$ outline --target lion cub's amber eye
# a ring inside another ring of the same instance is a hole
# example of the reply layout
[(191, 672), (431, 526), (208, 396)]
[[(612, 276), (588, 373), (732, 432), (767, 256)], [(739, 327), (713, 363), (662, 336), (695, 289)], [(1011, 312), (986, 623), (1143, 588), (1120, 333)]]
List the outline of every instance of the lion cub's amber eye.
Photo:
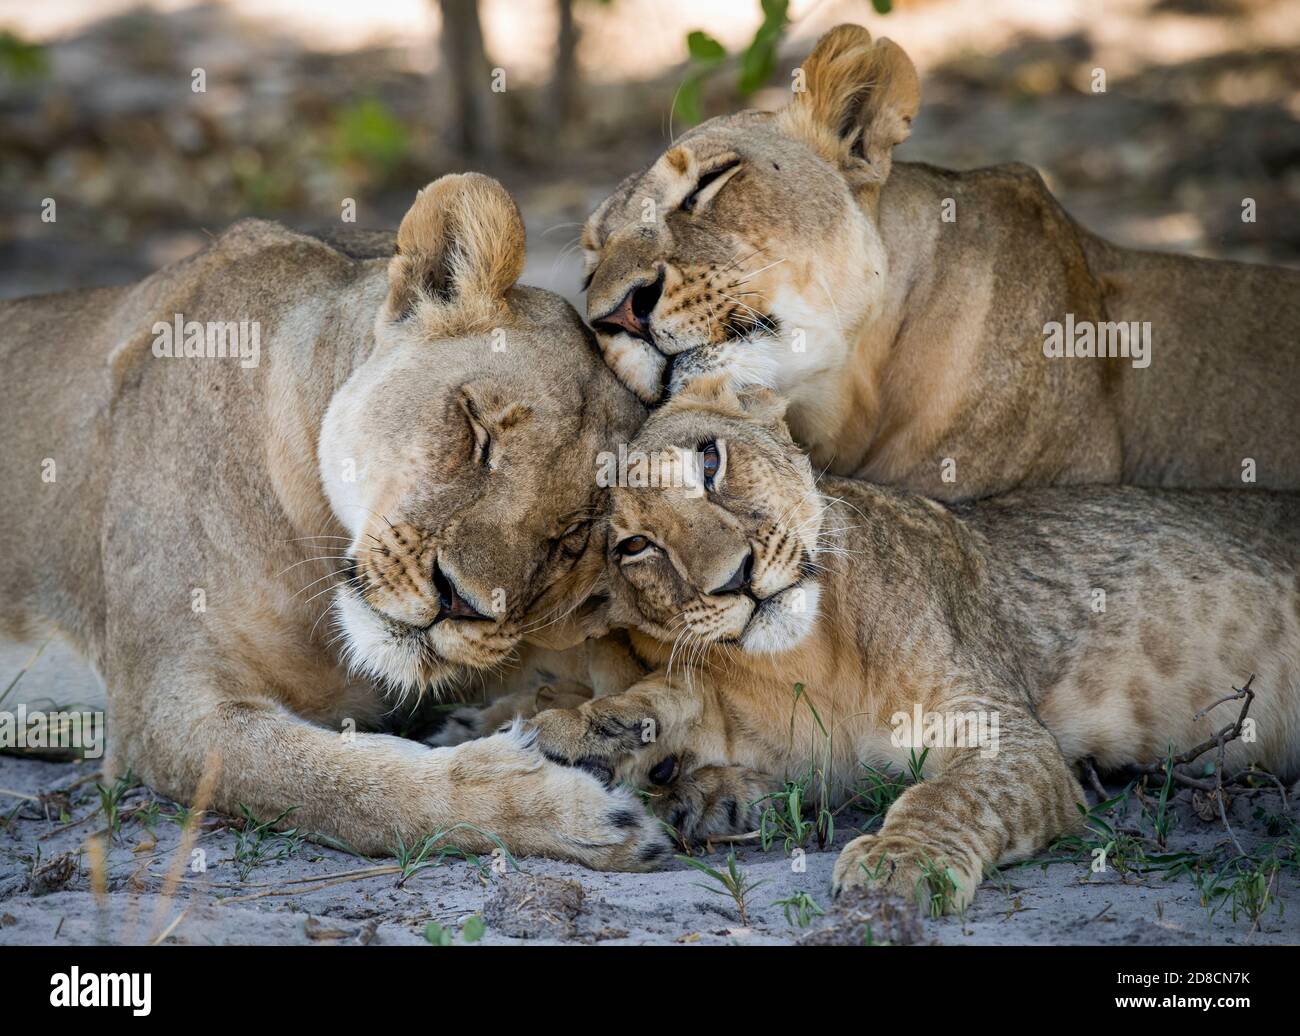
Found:
[(701, 459), (701, 469), (704, 479), (706, 488), (713, 489), (713, 482), (721, 467), (721, 455), (716, 442), (709, 442), (700, 449)]
[(640, 535), (636, 535), (620, 541), (615, 548), (617, 553), (623, 557), (631, 557), (642, 553), (653, 545), (647, 537)]

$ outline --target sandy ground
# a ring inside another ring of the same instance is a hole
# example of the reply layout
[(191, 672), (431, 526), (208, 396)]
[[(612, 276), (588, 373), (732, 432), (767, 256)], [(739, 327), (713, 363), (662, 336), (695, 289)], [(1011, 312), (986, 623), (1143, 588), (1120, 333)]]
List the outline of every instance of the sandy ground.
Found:
[[(1225, 902), (1211, 917), (1189, 876), (1094, 874), (1082, 861), (1014, 867), (986, 881), (966, 917), (924, 918), (897, 903), (869, 898), (832, 907), (828, 884), (837, 849), (856, 835), (865, 818), (845, 812), (838, 817), (835, 845), (823, 851), (808, 843), (801, 872), (781, 846), (740, 845), (735, 856), (746, 880), (761, 882), (750, 895), (745, 924), (729, 897), (701, 886), (716, 884), (680, 861), (651, 874), (610, 874), (543, 859), (473, 863), (453, 858), (402, 880), (391, 871), (360, 877), (339, 877), (393, 865), (391, 860), (367, 861), (309, 841), (266, 840), (258, 863), (239, 859), (236, 833), (225, 818), (210, 818), (184, 860), (177, 862), (180, 827), (165, 818), (173, 804), (158, 799), (160, 816), (146, 825), (137, 811), (124, 819), (108, 850), (104, 896), (96, 897), (89, 838), (105, 828), (93, 780), (52, 803), (48, 821), (39, 803), (16, 798), (62, 790), (98, 770), (95, 762), (57, 763), (5, 755), (0, 764), (0, 944), (65, 944), (164, 941), (178, 944), (423, 943), (431, 921), (456, 934), (475, 915), (487, 922), (480, 942), (782, 944), (801, 941), (866, 942), (902, 942), (949, 944), (1263, 944), (1300, 942), (1300, 884), (1295, 867), (1281, 869), (1271, 893), (1275, 898), (1257, 926)], [(4, 705), (103, 701), (97, 681), (70, 652), (51, 644)], [(1199, 820), (1183, 796), (1167, 851), (1206, 853), (1227, 838), (1220, 822)], [(1253, 811), (1279, 812), (1277, 794), (1234, 799), (1230, 818), (1245, 851), (1252, 852), (1266, 839)], [(788, 920), (779, 901), (801, 892), (830, 913), (803, 927)], [(10, 647), (0, 650), (0, 687), (7, 685), (31, 651)], [(143, 787), (124, 796), (119, 809), (126, 815), (154, 798)], [(1136, 805), (1121, 823), (1150, 833)], [(698, 857), (713, 867), (725, 866), (723, 852)], [(204, 870), (192, 870), (193, 850), (201, 850)]]

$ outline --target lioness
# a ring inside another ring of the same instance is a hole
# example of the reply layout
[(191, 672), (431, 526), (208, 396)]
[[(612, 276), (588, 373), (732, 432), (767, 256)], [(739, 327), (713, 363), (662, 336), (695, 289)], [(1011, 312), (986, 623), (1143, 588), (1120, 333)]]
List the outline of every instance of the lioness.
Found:
[(625, 180), (588, 220), (581, 235), (587, 263), (587, 311), (609, 365), (645, 402), (654, 403), (701, 371), (725, 370), (735, 384), (762, 383), (788, 397), (790, 429), (820, 468), (901, 486), (945, 500), (979, 497), (1018, 486), (1085, 483), (1300, 488), (1300, 275), (1298, 271), (1141, 252), (1114, 246), (1076, 225), (1028, 166), (1010, 165), (962, 173), (892, 161), (892, 149), (907, 138), (920, 101), (916, 69), (898, 45), (845, 24), (826, 34), (803, 64), (792, 101), (780, 112), (749, 111), (710, 120), (686, 133), (647, 170)]
[(1238, 715), (1241, 703), (1212, 707), (1254, 675), (1256, 738), (1227, 744), (1227, 773), (1255, 762), (1288, 779), (1300, 774), (1300, 494), (1107, 488), (1027, 490), (953, 509), (909, 493), (837, 477), (817, 479), (782, 421), (783, 401), (764, 388), (734, 396), (718, 377), (697, 380), (649, 419), (632, 447), (646, 456), (694, 458), (699, 482), (612, 490), (609, 620), (631, 627), (631, 646), (656, 672), (624, 693), (536, 715), (542, 750), (554, 758), (615, 773), (640, 784), (666, 784), (655, 809), (690, 839), (751, 829), (772, 777), (796, 777), (815, 764), (841, 792), (862, 776), (860, 763), (897, 772), (919, 757), (927, 779), (904, 790), (877, 832), (850, 841), (834, 866), (835, 888), (872, 882), (927, 896), (926, 878), (950, 871), (958, 887), (948, 906), (963, 907), (989, 866), (1025, 857), (1076, 825), (1083, 796), (1071, 765), (1090, 755), (1105, 769), (1145, 763), (1198, 744)]
[[(442, 178), (418, 195), (385, 258), (359, 262), (319, 241), (262, 221), (239, 222), (204, 251), (129, 287), (17, 300), (0, 307), (0, 353), (8, 396), (1, 470), (7, 487), (0, 522), (0, 629), (22, 636), (48, 624), (70, 637), (108, 686), (113, 758), (162, 792), (187, 802), (214, 780), (211, 803), (227, 813), (244, 804), (262, 818), (296, 806), (292, 821), (373, 854), (438, 830), (469, 850), (487, 851), (498, 834), (514, 852), (547, 854), (606, 868), (646, 868), (668, 849), (658, 826), (632, 796), (543, 759), (518, 729), (448, 750), (370, 731), (394, 705), (385, 692), (405, 694), (505, 663), (523, 635), (558, 623), (585, 598), (602, 565), (601, 550), (586, 551), (596, 509), (595, 454), (636, 429), (642, 409), (603, 367), (577, 314), (556, 295), (515, 284), (524, 262), (524, 230), (515, 204), (494, 180), (468, 175)], [(241, 321), (261, 346), (237, 351), (212, 331)]]

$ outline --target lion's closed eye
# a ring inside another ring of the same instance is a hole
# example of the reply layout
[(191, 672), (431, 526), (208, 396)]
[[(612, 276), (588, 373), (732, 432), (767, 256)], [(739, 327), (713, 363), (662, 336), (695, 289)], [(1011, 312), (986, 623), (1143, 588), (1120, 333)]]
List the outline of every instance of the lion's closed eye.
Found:
[(740, 167), (742, 161), (738, 158), (732, 158), (701, 174), (693, 190), (682, 200), (680, 207), (683, 211), (693, 212), (713, 197)]
[(591, 528), (591, 521), (586, 519), (580, 519), (569, 524), (555, 541), (559, 549), (569, 558), (575, 558), (581, 555), (589, 537)]

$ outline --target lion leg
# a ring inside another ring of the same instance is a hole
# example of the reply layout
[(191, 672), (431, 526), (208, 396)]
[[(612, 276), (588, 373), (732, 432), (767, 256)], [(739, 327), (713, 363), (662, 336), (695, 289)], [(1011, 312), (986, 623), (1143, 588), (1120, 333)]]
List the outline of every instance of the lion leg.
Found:
[(417, 742), (383, 734), (335, 731), (304, 721), (262, 695), (217, 691), (215, 680), (184, 676), (135, 696), (114, 695), (123, 705), (115, 732), (124, 761), (159, 792), (192, 803), (199, 787), (211, 786), (211, 808), (233, 814), (243, 805), (264, 819), (292, 808), (290, 824), (333, 837), (364, 854), (389, 855), (400, 839), (407, 843), (442, 832), (449, 843), (471, 852), (490, 852), (501, 841), (513, 854), (550, 856), (604, 869), (647, 870), (668, 855), (667, 840), (634, 796), (622, 789), (609, 789), (584, 772), (551, 764), (532, 746), (532, 737), (519, 727), (453, 748), (430, 749)]
[(1027, 857), (1056, 837), (1076, 829), (1080, 819), (1076, 804), (1085, 801), (1084, 794), (1052, 735), (1026, 710), (992, 706), (999, 715), (999, 745), (989, 754), (979, 747), (944, 749), (939, 772), (908, 788), (890, 809), (879, 832), (862, 836), (847, 844), (834, 864), (833, 889), (836, 894), (854, 886), (883, 886), (913, 898), (936, 914), (966, 909), (987, 867)]

